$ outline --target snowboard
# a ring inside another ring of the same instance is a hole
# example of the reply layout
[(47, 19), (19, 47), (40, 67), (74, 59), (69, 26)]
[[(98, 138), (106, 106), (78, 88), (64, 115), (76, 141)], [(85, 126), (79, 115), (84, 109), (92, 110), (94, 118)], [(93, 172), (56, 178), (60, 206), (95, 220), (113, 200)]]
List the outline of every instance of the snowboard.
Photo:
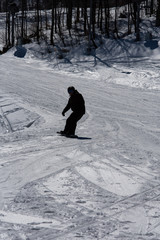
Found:
[(70, 135), (62, 134), (61, 132), (57, 132), (57, 134), (60, 134), (58, 135), (63, 136), (69, 138), (78, 138), (78, 136), (76, 135)]

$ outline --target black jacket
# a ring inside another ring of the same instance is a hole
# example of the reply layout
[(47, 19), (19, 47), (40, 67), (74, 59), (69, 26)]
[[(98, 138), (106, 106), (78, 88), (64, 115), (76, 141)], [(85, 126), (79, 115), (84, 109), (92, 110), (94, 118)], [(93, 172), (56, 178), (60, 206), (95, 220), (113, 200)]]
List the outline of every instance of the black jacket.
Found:
[(74, 112), (78, 114), (85, 114), (85, 102), (83, 97), (76, 89), (73, 94), (70, 97), (68, 103), (64, 109), (63, 112), (64, 113), (68, 111), (70, 109)]

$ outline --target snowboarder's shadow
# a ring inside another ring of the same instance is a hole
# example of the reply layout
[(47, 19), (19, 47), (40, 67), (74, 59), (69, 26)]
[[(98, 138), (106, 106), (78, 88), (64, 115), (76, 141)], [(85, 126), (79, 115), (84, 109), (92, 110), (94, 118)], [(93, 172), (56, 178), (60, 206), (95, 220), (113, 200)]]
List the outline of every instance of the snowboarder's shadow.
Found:
[(79, 137), (76, 139), (83, 140), (91, 140), (93, 138), (85, 137)]

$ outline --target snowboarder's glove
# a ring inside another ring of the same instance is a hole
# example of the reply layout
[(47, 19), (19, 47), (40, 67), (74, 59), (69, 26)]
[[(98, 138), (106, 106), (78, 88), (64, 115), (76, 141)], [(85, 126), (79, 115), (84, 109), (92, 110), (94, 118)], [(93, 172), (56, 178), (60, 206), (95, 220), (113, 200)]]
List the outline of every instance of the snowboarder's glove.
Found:
[(62, 115), (65, 116), (65, 112), (63, 110)]

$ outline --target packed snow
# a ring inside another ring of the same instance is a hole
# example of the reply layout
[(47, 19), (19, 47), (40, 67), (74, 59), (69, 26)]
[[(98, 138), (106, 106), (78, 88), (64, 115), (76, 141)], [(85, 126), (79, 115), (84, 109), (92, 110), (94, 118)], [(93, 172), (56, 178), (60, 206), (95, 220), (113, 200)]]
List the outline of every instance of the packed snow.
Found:
[[(156, 240), (160, 239), (160, 132), (160, 52), (158, 34), (153, 40), (137, 42), (128, 39), (118, 40), (107, 40), (91, 55), (84, 54), (86, 48), (80, 47), (72, 50), (61, 60), (54, 56), (58, 53), (47, 54), (45, 42), (40, 45), (32, 44), (24, 46), (26, 53), (24, 58), (15, 57), (16, 48), (11, 49), (8, 53), (0, 56), (0, 190), (0, 240), (73, 240), (77, 239), (92, 240), (98, 239), (113, 240), (145, 240)], [(55, 132), (63, 130), (69, 111), (64, 118), (61, 113), (68, 100), (67, 87), (73, 85), (85, 98), (87, 112), (78, 124), (76, 134), (80, 137), (76, 139), (70, 139), (59, 136)]]

